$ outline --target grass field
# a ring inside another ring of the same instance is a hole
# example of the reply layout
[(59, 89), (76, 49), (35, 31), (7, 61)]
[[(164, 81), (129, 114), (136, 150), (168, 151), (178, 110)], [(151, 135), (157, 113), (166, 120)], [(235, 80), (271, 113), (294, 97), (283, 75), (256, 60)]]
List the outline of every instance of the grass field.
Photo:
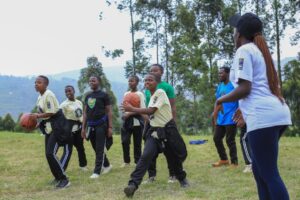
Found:
[[(28, 134), (0, 132), (0, 199), (18, 199), (22, 200), (33, 199), (75, 199), (82, 199), (86, 200), (99, 199), (127, 199), (123, 193), (123, 189), (126, 185), (130, 174), (133, 169), (133, 165), (127, 168), (120, 168), (122, 161), (122, 153), (119, 135), (114, 136), (114, 144), (108, 155), (113, 167), (111, 172), (102, 176), (96, 180), (90, 180), (89, 177), (92, 172), (94, 161), (94, 154), (89, 143), (85, 143), (88, 160), (89, 172), (82, 172), (78, 167), (77, 152), (74, 150), (67, 172), (72, 185), (68, 188), (63, 190), (56, 190), (49, 183), (53, 178), (48, 167), (44, 154), (44, 138), (38, 134)], [(187, 143), (192, 139), (209, 139), (208, 143), (201, 145), (187, 145), (189, 155), (184, 165), (191, 183), (191, 187), (187, 189), (181, 189), (178, 183), (170, 184), (167, 183), (167, 168), (164, 156), (160, 156), (158, 162), (158, 173), (156, 182), (149, 185), (142, 185), (136, 193), (133, 199), (184, 199), (227, 200), (244, 199), (242, 200), (258, 199), (256, 189), (255, 182), (251, 174), (243, 174), (242, 172), (244, 165), (239, 145), (238, 148), (240, 166), (235, 169), (224, 167), (216, 169), (212, 168), (210, 164), (217, 160), (217, 154), (211, 137), (207, 136), (197, 136), (189, 137), (185, 136), (184, 138)], [(280, 143), (280, 149), (279, 166), (281, 174), (287, 186), (291, 200), (300, 200), (300, 138), (291, 138), (283, 137)]]

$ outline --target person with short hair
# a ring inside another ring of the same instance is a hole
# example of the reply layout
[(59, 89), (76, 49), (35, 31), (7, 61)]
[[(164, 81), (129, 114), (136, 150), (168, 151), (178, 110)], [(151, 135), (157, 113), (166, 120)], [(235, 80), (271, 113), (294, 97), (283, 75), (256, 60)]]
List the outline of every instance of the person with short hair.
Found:
[[(37, 118), (40, 121), (39, 126), (40, 129), (45, 136), (45, 152), (48, 163), (51, 171), (55, 179), (51, 183), (56, 184), (56, 188), (65, 188), (70, 186), (70, 182), (67, 177), (65, 173), (65, 169), (67, 166), (71, 156), (72, 152), (72, 145), (71, 128), (63, 113), (59, 108), (59, 104), (57, 99), (54, 93), (48, 89), (49, 79), (45, 76), (41, 75), (36, 78), (35, 83), (35, 87), (36, 91), (40, 93), (37, 102), (38, 113), (33, 113), (33, 116)], [(57, 151), (60, 146), (64, 146), (64, 154), (59, 162), (56, 155)]]
[(234, 59), (232, 69), (233, 73), (232, 80), (239, 85), (232, 92), (217, 99), (216, 104), (219, 105), (225, 102), (229, 102), (239, 100), (239, 106), (247, 126), (247, 135), (251, 149), (252, 169), (257, 186), (259, 199), (285, 200), (289, 200), (289, 195), (285, 185), (280, 176), (277, 163), (278, 157), (278, 146), (279, 140), (287, 126), (291, 124), (291, 113), (281, 93), (279, 81), (269, 49), (262, 34), (263, 30), (263, 24), (259, 17), (252, 13), (246, 13), (243, 15), (236, 14), (229, 19), (230, 25), (234, 27), (234, 42), (237, 49)]
[(150, 126), (146, 133), (146, 139), (143, 153), (136, 166), (135, 170), (131, 174), (131, 178), (129, 181), (128, 186), (123, 190), (127, 197), (132, 197), (140, 184), (153, 158), (160, 152), (164, 152), (168, 160), (171, 161), (176, 177), (182, 187), (184, 188), (190, 186), (186, 178), (186, 173), (183, 169), (182, 165), (187, 156), (187, 152), (185, 144), (177, 129), (175, 121), (173, 119), (171, 107), (169, 100), (164, 90), (160, 89), (156, 89), (160, 79), (156, 74), (148, 74), (145, 78), (145, 86), (151, 93), (151, 97), (148, 108), (136, 108), (127, 103), (122, 104), (125, 112), (133, 112), (141, 114), (146, 114), (150, 116)]
[[(164, 69), (162, 65), (158, 64), (153, 64), (150, 68), (150, 73), (151, 73), (155, 74), (158, 78), (158, 80), (157, 89), (161, 89), (165, 91), (169, 100), (171, 107), (172, 113), (172, 117), (176, 122), (176, 115), (175, 94), (174, 89), (171, 85), (164, 81), (162, 81), (162, 77), (164, 72)], [(148, 176), (149, 178), (145, 181), (142, 183), (150, 183), (154, 181), (155, 181), (156, 173), (156, 162), (158, 155), (158, 153), (153, 159), (153, 160), (150, 165), (148, 171)], [(169, 173), (168, 183), (172, 183), (176, 182), (176, 177), (174, 173), (173, 166), (169, 163), (173, 162), (167, 159), (167, 161)], [(145, 90), (146, 102), (146, 106), (148, 107), (150, 100), (151, 96), (151, 92), (147, 89)]]
[[(121, 167), (125, 167), (130, 165), (130, 151), (131, 135), (133, 135), (134, 153), (134, 163), (136, 164), (138, 161), (141, 155), (142, 138), (142, 134), (144, 127), (144, 114), (143, 116), (139, 114), (132, 112), (125, 112), (122, 117), (123, 121), (123, 125), (121, 129), (121, 137), (123, 153), (123, 160), (124, 162)], [(137, 87), (139, 83), (139, 78), (135, 75), (131, 75), (128, 80), (128, 84), (130, 89), (130, 91), (125, 92), (124, 97), (129, 94), (132, 93), (138, 95), (140, 103), (139, 107), (141, 108), (145, 108), (145, 100), (144, 95), (142, 92), (138, 91)]]
[[(214, 116), (218, 116), (214, 120), (216, 125), (215, 126), (214, 136), (213, 138), (220, 160), (212, 165), (214, 167), (218, 167), (231, 164), (232, 167), (237, 167), (238, 163), (237, 151), (235, 138), (237, 130), (235, 121), (234, 123), (233, 117), (238, 107), (238, 102), (236, 101), (230, 102), (222, 103), (221, 109), (218, 110), (214, 109)], [(230, 93), (234, 88), (233, 84), (229, 81), (230, 67), (221, 67), (219, 70), (219, 77), (220, 83), (217, 88), (216, 93), (216, 97), (217, 99), (225, 95)], [(229, 149), (230, 160), (231, 162), (229, 163), (225, 148), (223, 143), (223, 139), (226, 135), (226, 142)]]
[(107, 146), (106, 144), (112, 137), (112, 112), (111, 101), (107, 93), (101, 90), (100, 87), (101, 80), (100, 77), (94, 75), (89, 78), (89, 83), (91, 90), (86, 96), (84, 101), (83, 114), (82, 127), (81, 136), (86, 139), (90, 140), (96, 155), (94, 172), (89, 178), (93, 179), (100, 177), (100, 173), (105, 174), (111, 170), (112, 166), (109, 162), (106, 155)]
[(60, 106), (67, 120), (71, 123), (72, 127), (72, 141), (73, 147), (74, 145), (77, 150), (78, 154), (79, 166), (83, 171), (87, 171), (87, 162), (84, 145), (82, 136), (81, 135), (83, 108), (82, 102), (76, 99), (75, 96), (75, 90), (73, 86), (69, 85), (68, 84), (65, 88), (65, 94), (67, 98)]

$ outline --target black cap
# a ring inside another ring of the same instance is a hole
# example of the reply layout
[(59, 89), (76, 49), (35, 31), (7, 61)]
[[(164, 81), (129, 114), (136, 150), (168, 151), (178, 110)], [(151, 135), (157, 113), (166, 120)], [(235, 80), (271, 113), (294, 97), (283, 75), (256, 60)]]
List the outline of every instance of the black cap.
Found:
[(245, 13), (244, 15), (236, 14), (229, 18), (229, 24), (237, 29), (239, 33), (249, 39), (253, 38), (253, 36), (257, 33), (261, 33), (263, 28), (262, 23), (258, 16), (252, 13)]

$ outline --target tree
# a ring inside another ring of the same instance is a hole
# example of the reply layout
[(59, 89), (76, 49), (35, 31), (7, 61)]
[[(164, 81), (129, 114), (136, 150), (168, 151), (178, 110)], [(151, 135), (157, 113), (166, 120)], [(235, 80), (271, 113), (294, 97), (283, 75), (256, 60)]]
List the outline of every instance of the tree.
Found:
[(89, 79), (92, 75), (100, 77), (101, 79), (100, 87), (108, 94), (110, 98), (112, 103), (113, 117), (113, 125), (114, 131), (119, 131), (120, 127), (119, 115), (117, 103), (116, 98), (112, 90), (111, 91), (111, 86), (103, 71), (102, 64), (99, 62), (97, 57), (93, 56), (87, 58), (87, 67), (82, 69), (81, 68), (80, 75), (78, 82), (78, 87), (80, 91), (81, 95), (85, 96), (84, 94), (87, 90)]
[(6, 114), (2, 121), (3, 130), (10, 131), (14, 131), (15, 123), (11, 115), (9, 114), (10, 113)]
[(295, 135), (299, 133), (300, 129), (300, 54), (299, 52), (298, 58), (291, 61), (286, 64), (284, 68), (284, 73), (283, 90), (283, 94), (285, 98), (287, 103), (289, 106), (291, 111), (293, 124), (293, 128), (290, 132), (291, 135)]
[(0, 117), (0, 131), (3, 131), (4, 130), (3, 125), (3, 120), (1, 116)]

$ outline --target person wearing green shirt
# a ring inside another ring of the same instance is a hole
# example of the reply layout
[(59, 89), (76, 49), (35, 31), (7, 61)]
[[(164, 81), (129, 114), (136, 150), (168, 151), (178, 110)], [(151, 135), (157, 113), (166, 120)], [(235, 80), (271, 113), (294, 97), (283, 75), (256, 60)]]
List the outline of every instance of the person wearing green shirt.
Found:
[[(163, 76), (164, 70), (163, 66), (159, 64), (153, 64), (150, 68), (150, 73), (157, 75), (159, 78), (159, 82), (157, 85), (157, 89), (161, 89), (165, 91), (169, 100), (171, 106), (172, 114), (173, 119), (176, 121), (176, 113), (175, 98), (175, 94), (174, 89), (171, 85), (166, 82), (161, 80), (162, 76)], [(158, 156), (157, 154), (153, 159), (151, 164), (149, 168), (148, 169), (148, 173), (149, 177), (148, 180), (144, 181), (144, 185), (146, 183), (150, 183), (154, 181), (156, 176), (156, 160)], [(176, 179), (175, 173), (171, 164), (170, 165), (171, 161), (170, 162), (166, 156), (168, 165), (169, 173), (169, 178), (168, 183), (173, 183), (177, 180)], [(145, 91), (146, 103), (146, 107), (148, 107), (150, 101), (151, 95), (150, 91), (146, 89)]]

